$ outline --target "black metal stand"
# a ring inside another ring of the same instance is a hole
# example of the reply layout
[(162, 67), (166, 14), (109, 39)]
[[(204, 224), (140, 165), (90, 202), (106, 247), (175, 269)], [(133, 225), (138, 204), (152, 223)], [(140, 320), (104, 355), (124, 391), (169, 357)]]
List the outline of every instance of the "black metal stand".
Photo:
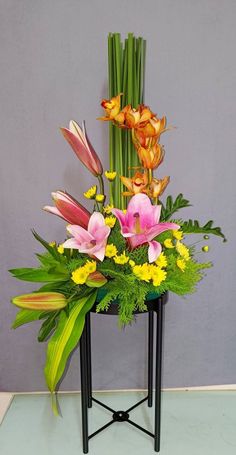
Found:
[[(160, 452), (161, 409), (161, 378), (162, 356), (162, 342), (163, 320), (163, 305), (167, 300), (167, 294), (165, 294), (154, 300), (147, 302), (148, 313), (148, 395), (128, 409), (124, 411), (116, 411), (103, 403), (92, 396), (92, 373), (91, 350), (91, 336), (90, 313), (86, 314), (86, 320), (84, 329), (80, 341), (80, 356), (81, 378), (81, 396), (82, 418), (83, 453), (88, 453), (88, 444), (89, 440), (111, 425), (116, 422), (127, 422), (148, 435), (154, 438), (154, 451)], [(157, 318), (156, 331), (156, 360), (155, 383), (155, 411), (154, 434), (132, 421), (129, 414), (132, 410), (146, 401), (148, 402), (148, 407), (152, 407), (153, 401), (153, 349), (154, 327), (154, 311)], [(95, 402), (112, 413), (112, 420), (91, 434), (88, 434), (88, 408), (92, 408), (92, 402)], [(108, 311), (102, 314), (117, 314), (117, 305), (112, 303)], [(94, 312), (96, 309), (96, 305), (92, 310)]]

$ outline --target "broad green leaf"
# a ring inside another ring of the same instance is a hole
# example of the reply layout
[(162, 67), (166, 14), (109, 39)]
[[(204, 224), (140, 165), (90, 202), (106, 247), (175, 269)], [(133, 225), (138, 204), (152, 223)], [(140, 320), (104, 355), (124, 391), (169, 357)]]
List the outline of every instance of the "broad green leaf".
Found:
[(52, 332), (56, 327), (57, 323), (58, 312), (57, 312), (52, 315), (49, 316), (43, 323), (39, 331), (38, 336), (38, 341), (41, 342), (45, 341), (47, 338)]
[(20, 326), (39, 319), (43, 318), (45, 312), (43, 311), (37, 311), (33, 310), (21, 309), (16, 315), (14, 322), (13, 322), (11, 327), (14, 329)]
[(48, 283), (42, 286), (36, 291), (34, 292), (48, 292), (46, 291), (62, 292), (64, 295), (69, 296), (70, 296), (73, 289), (74, 288), (76, 288), (76, 286), (71, 280), (70, 282), (58, 281), (59, 282), (54, 282)]
[(9, 271), (15, 278), (26, 281), (39, 282), (47, 282), (66, 281), (69, 277), (69, 273), (65, 272), (64, 273), (52, 272), (39, 268), (18, 268), (17, 269), (13, 269), (9, 270)]
[(191, 206), (191, 205), (188, 200), (184, 198), (182, 193), (181, 193), (176, 197), (175, 201), (173, 201), (172, 196), (168, 196), (166, 200), (166, 205), (162, 204), (161, 217), (161, 221), (166, 221), (170, 219), (175, 212), (182, 208)]
[(189, 220), (181, 223), (181, 230), (186, 234), (191, 234), (193, 233), (214, 235), (222, 237), (224, 242), (228, 241), (222, 232), (220, 227), (212, 227), (213, 223), (213, 221), (211, 220), (207, 222), (204, 226), (200, 226), (198, 220), (193, 220)]
[(77, 301), (71, 310), (69, 316), (67, 317), (64, 311), (61, 312), (57, 328), (53, 336), (48, 343), (47, 354), (45, 369), (45, 375), (47, 384), (50, 391), (54, 391), (63, 373), (69, 356), (78, 343), (84, 327), (86, 313), (91, 309), (95, 302), (96, 296), (96, 291), (91, 295), (82, 298)]

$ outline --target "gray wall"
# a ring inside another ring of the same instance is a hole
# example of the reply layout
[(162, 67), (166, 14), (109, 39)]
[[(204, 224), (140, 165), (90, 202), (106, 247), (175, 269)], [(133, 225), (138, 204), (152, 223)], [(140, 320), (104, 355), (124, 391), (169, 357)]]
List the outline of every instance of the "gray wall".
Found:
[[(107, 48), (106, 38), (109, 31), (121, 31), (123, 38), (130, 30), (147, 38), (146, 101), (159, 115), (166, 114), (170, 123), (179, 127), (163, 137), (167, 156), (161, 170), (161, 175), (170, 174), (172, 179), (168, 191), (175, 195), (182, 191), (195, 205), (183, 212), (183, 217), (197, 217), (203, 222), (211, 218), (224, 228), (229, 243), (223, 244), (218, 238), (210, 240), (211, 252), (202, 258), (214, 260), (215, 266), (201, 284), (197, 293), (184, 299), (172, 295), (166, 308), (164, 386), (188, 386), (236, 382), (235, 339), (236, 332), (235, 287), (235, 118), (236, 111), (235, 84), (236, 77), (235, 42), (236, 0), (168, 0), (130, 1), (48, 0), (1, 0), (0, 42), (1, 46), (1, 133), (0, 137), (1, 145), (1, 261), (0, 366), (0, 390), (11, 391), (44, 390), (43, 366), (45, 358), (45, 345), (36, 342), (37, 323), (12, 331), (9, 327), (17, 310), (9, 303), (10, 297), (31, 290), (33, 286), (14, 280), (7, 272), (8, 268), (35, 265), (33, 254), (41, 249), (32, 237), (30, 230), (33, 226), (45, 239), (63, 241), (65, 234), (65, 225), (63, 221), (41, 211), (43, 205), (50, 203), (50, 191), (63, 188), (79, 198), (94, 180), (80, 164), (58, 131), (60, 125), (66, 126), (71, 118), (81, 121), (87, 118), (87, 128), (93, 143), (103, 159), (107, 163), (107, 126), (95, 120), (102, 113), (99, 104), (102, 97), (107, 95)], [(146, 315), (138, 318), (137, 323), (120, 332), (114, 317), (93, 316), (93, 342), (94, 386), (99, 389), (128, 388), (142, 388), (145, 384)], [(79, 389), (79, 359), (78, 352), (74, 355), (69, 372), (61, 389)]]

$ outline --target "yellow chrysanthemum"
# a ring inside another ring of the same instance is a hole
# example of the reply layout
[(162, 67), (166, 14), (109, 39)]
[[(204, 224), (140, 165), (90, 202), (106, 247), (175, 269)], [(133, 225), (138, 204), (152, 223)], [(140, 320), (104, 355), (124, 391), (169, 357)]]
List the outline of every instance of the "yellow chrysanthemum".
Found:
[(129, 265), (132, 267), (136, 266), (135, 265), (135, 261), (131, 260), (129, 260)]
[(116, 218), (112, 216), (108, 216), (110, 217), (106, 217), (105, 220), (105, 224), (111, 228), (113, 228), (116, 222)]
[(114, 258), (114, 262), (117, 264), (122, 265), (126, 264), (129, 260), (129, 259), (128, 255), (127, 257), (125, 252), (124, 250), (123, 254), (119, 255), (116, 255)]
[(111, 203), (110, 205), (106, 205), (103, 209), (104, 213), (109, 215), (109, 214), (113, 213), (111, 211), (114, 207)]
[(100, 203), (104, 201), (105, 196), (102, 194), (97, 194), (95, 198), (97, 202), (101, 202)]
[(135, 276), (141, 280), (146, 281), (150, 281), (152, 276), (151, 271), (149, 264), (145, 263), (142, 265), (135, 265), (133, 268), (133, 272)]
[(54, 247), (56, 246), (56, 242), (54, 241), (53, 241), (49, 243), (49, 246)]
[(105, 176), (110, 182), (114, 180), (116, 178), (117, 172), (113, 171), (115, 172), (109, 171), (105, 171)]
[(96, 261), (92, 260), (94, 261), (87, 261), (84, 267), (86, 272), (89, 274), (90, 274), (96, 271), (96, 267), (97, 265)]
[(64, 252), (64, 248), (62, 244), (61, 244), (57, 247), (57, 251), (61, 254), (65, 253)]
[(166, 271), (161, 268), (157, 266), (153, 266), (156, 267), (152, 269), (152, 273), (153, 285), (156, 287), (160, 286), (161, 283), (166, 279), (167, 273)]
[(97, 191), (97, 187), (98, 186), (94, 185), (85, 192), (82, 194), (84, 194), (84, 198), (85, 197), (88, 199), (94, 199), (95, 196)]
[(180, 259), (177, 259), (176, 263), (179, 269), (180, 269), (183, 273), (186, 267), (186, 261), (184, 259), (178, 258)]
[(159, 256), (157, 260), (156, 259), (155, 264), (161, 268), (165, 268), (167, 265), (167, 259), (164, 253), (162, 252)]
[(176, 249), (180, 256), (186, 261), (188, 261), (190, 258), (189, 249), (185, 246), (187, 245), (185, 245), (179, 241), (177, 241), (176, 244)]
[(183, 231), (179, 230), (173, 230), (172, 233), (174, 238), (178, 240), (182, 240), (183, 238)]
[(174, 248), (174, 245), (171, 238), (166, 238), (168, 239), (164, 240), (164, 246), (169, 249)]
[(72, 281), (73, 281), (77, 284), (84, 284), (86, 282), (88, 275), (88, 271), (87, 273), (86, 267), (82, 266), (84, 267), (77, 268), (74, 272), (73, 270), (71, 277)]
[(117, 252), (117, 249), (115, 245), (113, 244), (108, 244), (106, 247), (105, 252), (105, 256), (109, 258), (111, 258), (115, 256), (116, 256)]

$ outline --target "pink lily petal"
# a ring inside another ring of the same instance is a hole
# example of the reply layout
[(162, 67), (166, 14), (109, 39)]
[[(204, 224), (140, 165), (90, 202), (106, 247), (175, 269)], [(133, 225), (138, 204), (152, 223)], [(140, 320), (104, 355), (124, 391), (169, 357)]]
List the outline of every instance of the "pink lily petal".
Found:
[(88, 231), (93, 235), (95, 235), (96, 231), (101, 228), (105, 226), (105, 223), (104, 218), (102, 214), (98, 212), (94, 212), (91, 216), (88, 225)]
[(147, 236), (149, 241), (163, 232), (164, 232), (167, 230), (175, 230), (179, 229), (180, 226), (174, 223), (170, 223), (166, 222), (167, 223), (160, 223), (155, 225), (148, 230)]
[(96, 232), (94, 236), (95, 239), (98, 243), (102, 241), (108, 237), (110, 233), (110, 228), (108, 226), (104, 226), (100, 228), (96, 231)]
[(44, 206), (43, 209), (44, 210), (48, 212), (56, 215), (62, 217), (61, 213), (59, 211), (56, 207), (50, 206)]
[(161, 214), (161, 210), (162, 206), (160, 205), (155, 205), (157, 206), (153, 206), (153, 211), (155, 224), (159, 223), (160, 216)]
[(128, 238), (128, 241), (132, 249), (136, 248), (138, 246), (148, 242), (147, 236), (144, 234), (134, 234), (133, 236)]
[(158, 242), (154, 240), (151, 240), (153, 241), (149, 242), (148, 254), (148, 258), (149, 262), (150, 263), (154, 262), (159, 256), (162, 250), (161, 244)]
[(149, 198), (147, 195), (140, 193), (136, 195), (135, 195), (130, 201), (128, 205), (127, 212), (127, 219), (128, 223), (131, 228), (135, 225), (136, 220), (135, 219), (135, 215), (139, 213), (141, 229), (145, 229), (145, 227), (147, 227), (151, 226), (156, 223), (155, 222), (153, 211), (153, 207)]
[(77, 249), (79, 250), (80, 248), (80, 244), (76, 239), (72, 238), (67, 240), (62, 244), (64, 248), (68, 248)]
[(114, 208), (110, 211), (116, 216), (119, 221), (121, 226), (123, 227), (126, 223), (126, 216), (122, 210)]
[(94, 256), (101, 261), (103, 261), (105, 256), (105, 246), (102, 247), (97, 251), (93, 253)]
[(88, 231), (81, 227), (76, 225), (69, 225), (68, 227), (67, 225), (67, 230), (72, 236), (76, 238), (76, 240), (82, 243), (85, 242), (89, 242), (92, 240), (94, 240), (94, 238)]
[(67, 128), (60, 128), (61, 132), (72, 148), (80, 160), (88, 169), (93, 175), (97, 176), (102, 174), (103, 170), (101, 162), (99, 158), (88, 139), (86, 133), (81, 128), (75, 121), (70, 121), (69, 129)]
[(68, 193), (61, 191), (52, 192), (52, 196), (56, 207), (54, 208), (49, 206), (45, 206), (44, 209), (45, 210), (58, 216), (59, 216), (71, 224), (75, 224), (87, 228), (89, 219), (90, 218), (90, 214), (87, 209), (86, 209)]

